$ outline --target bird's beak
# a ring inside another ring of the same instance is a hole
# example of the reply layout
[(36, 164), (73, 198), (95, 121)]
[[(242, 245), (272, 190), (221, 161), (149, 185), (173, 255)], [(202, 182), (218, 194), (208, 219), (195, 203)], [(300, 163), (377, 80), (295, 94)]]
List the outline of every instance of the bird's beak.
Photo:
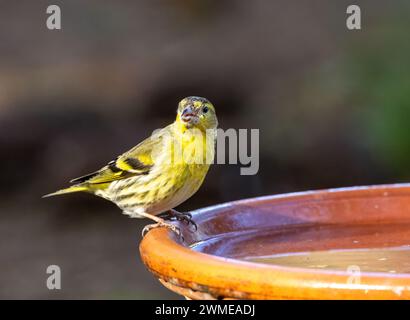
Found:
[(196, 110), (191, 106), (187, 106), (183, 111), (181, 115), (181, 119), (184, 123), (192, 125), (198, 123), (199, 119), (198, 115), (198, 111)]

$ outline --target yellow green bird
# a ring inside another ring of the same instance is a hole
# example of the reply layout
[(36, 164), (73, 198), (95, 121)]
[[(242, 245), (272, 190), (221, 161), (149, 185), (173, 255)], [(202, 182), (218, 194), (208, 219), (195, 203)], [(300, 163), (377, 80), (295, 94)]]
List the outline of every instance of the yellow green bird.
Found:
[(179, 101), (176, 120), (165, 128), (156, 131), (147, 139), (115, 159), (99, 170), (69, 181), (75, 185), (44, 196), (45, 197), (75, 192), (87, 192), (104, 198), (116, 204), (128, 216), (142, 218), (153, 219), (156, 223), (145, 227), (142, 234), (154, 227), (165, 226), (178, 233), (179, 229), (174, 225), (166, 221), (164, 217), (190, 220), (190, 216), (171, 210), (195, 194), (202, 184), (210, 166), (214, 159), (215, 150), (216, 132), (218, 122), (214, 106), (206, 98), (191, 96)]

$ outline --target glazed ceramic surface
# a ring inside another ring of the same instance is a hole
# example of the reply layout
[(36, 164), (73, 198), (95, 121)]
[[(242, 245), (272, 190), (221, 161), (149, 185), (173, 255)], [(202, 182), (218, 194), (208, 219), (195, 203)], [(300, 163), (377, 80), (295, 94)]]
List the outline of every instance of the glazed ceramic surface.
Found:
[(244, 200), (207, 208), (193, 212), (193, 218), (199, 227), (197, 231), (179, 222), (183, 235), (183, 240), (165, 228), (154, 229), (147, 234), (140, 246), (141, 257), (148, 268), (168, 288), (189, 298), (198, 299), (228, 298), (239, 299), (410, 299), (410, 185), (385, 185), (381, 186), (336, 189), (289, 194)]

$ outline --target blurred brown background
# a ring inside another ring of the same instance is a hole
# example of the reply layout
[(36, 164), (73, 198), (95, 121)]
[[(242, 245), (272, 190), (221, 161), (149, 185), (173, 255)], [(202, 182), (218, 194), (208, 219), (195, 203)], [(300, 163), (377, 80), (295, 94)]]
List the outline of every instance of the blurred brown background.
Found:
[[(410, 68), (408, 32), (410, 25), (410, 4), (405, 1), (353, 1), (362, 8), (362, 31), (348, 31), (345, 24), (347, 7), (352, 1), (239, 0), (71, 1), (10, 1), (0, 0), (0, 161), (3, 182), (0, 186), (0, 298), (76, 298), (131, 299), (180, 298), (161, 287), (140, 261), (138, 250), (141, 229), (148, 221), (132, 220), (122, 215), (114, 205), (101, 199), (83, 194), (41, 200), (42, 195), (64, 186), (69, 179), (97, 169), (150, 134), (154, 130), (173, 121), (178, 100), (189, 95), (205, 96), (216, 105), (221, 128), (260, 128), (260, 172), (255, 176), (239, 176), (239, 166), (213, 165), (202, 189), (179, 209), (187, 210), (231, 200), (268, 194), (321, 188), (409, 181), (410, 174)], [(62, 291), (49, 291), (46, 287), (46, 266), (56, 264), (62, 268)], [(62, 12), (62, 31), (51, 31), (46, 28), (46, 7), (52, 4), (60, 5)]]

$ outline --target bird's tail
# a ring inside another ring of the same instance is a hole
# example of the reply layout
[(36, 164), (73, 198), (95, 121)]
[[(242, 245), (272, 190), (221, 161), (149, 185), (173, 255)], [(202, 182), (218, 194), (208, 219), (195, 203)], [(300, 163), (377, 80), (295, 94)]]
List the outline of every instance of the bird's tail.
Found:
[(44, 198), (59, 195), (70, 193), (85, 191), (86, 191), (90, 190), (85, 186), (77, 185), (76, 185), (63, 189), (59, 190), (55, 192), (47, 194), (41, 197)]

